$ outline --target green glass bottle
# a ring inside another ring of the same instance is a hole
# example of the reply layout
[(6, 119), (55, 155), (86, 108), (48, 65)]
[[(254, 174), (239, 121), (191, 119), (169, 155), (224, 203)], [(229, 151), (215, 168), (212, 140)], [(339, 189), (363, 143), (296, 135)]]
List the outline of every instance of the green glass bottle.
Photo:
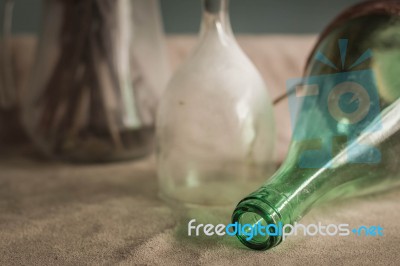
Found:
[[(291, 99), (300, 100), (291, 144), (287, 158), (281, 167), (262, 187), (242, 200), (237, 206), (232, 217), (233, 223), (256, 225), (283, 224), (294, 224), (307, 214), (312, 207), (319, 203), (336, 200), (340, 198), (380, 191), (400, 184), (400, 166), (398, 154), (400, 149), (400, 1), (368, 1), (347, 10), (332, 23), (322, 35), (310, 58), (304, 79), (293, 84), (293, 93), (289, 96), (290, 106), (296, 105)], [(248, 241), (245, 235), (237, 234), (239, 240), (248, 247), (260, 250), (272, 248), (282, 242), (282, 236), (273, 234), (257, 235)]]

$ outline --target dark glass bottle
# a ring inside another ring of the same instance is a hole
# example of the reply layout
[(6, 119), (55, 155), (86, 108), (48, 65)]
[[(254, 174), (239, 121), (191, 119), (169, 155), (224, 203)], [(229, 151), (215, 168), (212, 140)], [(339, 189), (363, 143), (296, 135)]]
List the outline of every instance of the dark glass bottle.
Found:
[(50, 157), (75, 162), (106, 162), (137, 158), (147, 155), (153, 150), (156, 110), (168, 75), (163, 50), (163, 41), (157, 1), (91, 0), (84, 1), (74, 0), (47, 0), (43, 2), (42, 24), (35, 61), (28, 88), (23, 94), (21, 105), (23, 124), (32, 140), (40, 150)]

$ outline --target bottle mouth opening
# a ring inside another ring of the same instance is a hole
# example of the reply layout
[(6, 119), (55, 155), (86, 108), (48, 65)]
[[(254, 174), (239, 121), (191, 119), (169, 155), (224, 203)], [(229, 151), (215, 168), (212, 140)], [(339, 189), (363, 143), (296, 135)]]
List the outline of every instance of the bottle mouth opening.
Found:
[(267, 250), (277, 245), (281, 242), (282, 238), (278, 231), (280, 220), (278, 213), (269, 205), (257, 199), (250, 199), (241, 202), (236, 208), (231, 219), (233, 223), (238, 223), (238, 230), (236, 236), (243, 244), (252, 249), (259, 250)]
[(212, 14), (216, 14), (220, 12), (228, 9), (228, 1), (226, 0), (204, 0), (204, 4), (205, 10), (206, 11)]

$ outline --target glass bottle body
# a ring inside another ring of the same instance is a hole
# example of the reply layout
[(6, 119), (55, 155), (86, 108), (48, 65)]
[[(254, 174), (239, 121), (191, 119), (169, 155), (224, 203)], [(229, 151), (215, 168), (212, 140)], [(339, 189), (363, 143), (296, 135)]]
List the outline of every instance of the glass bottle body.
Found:
[(271, 169), (273, 157), (273, 134), (272, 109), (263, 80), (255, 68), (239, 47), (232, 34), (227, 13), (227, 1), (215, 0), (216, 1), (205, 0), (203, 22), (199, 44), (190, 58), (174, 76), (168, 86), (160, 106), (157, 127), (159, 180), (162, 197), (168, 200), (187, 204), (202, 205), (224, 205), (232, 203), (253, 185), (259, 183), (262, 173)]
[[(367, 105), (369, 112), (364, 114), (357, 123), (349, 123), (350, 113), (342, 113), (336, 123), (330, 123), (326, 115), (329, 111), (330, 102), (321, 93), (312, 100), (304, 99), (297, 120), (289, 153), (284, 164), (262, 187), (242, 200), (236, 208), (232, 216), (233, 222), (244, 224), (292, 224), (300, 220), (316, 204), (335, 200), (351, 196), (357, 196), (379, 191), (400, 185), (400, 166), (398, 156), (400, 152), (400, 111), (399, 88), (396, 84), (397, 73), (384, 71), (389, 67), (399, 68), (398, 54), (400, 50), (398, 35), (400, 25), (399, 4), (392, 2), (393, 10), (378, 3), (369, 2), (357, 7), (346, 13), (350, 18), (342, 17), (324, 34), (312, 56), (306, 72), (307, 79), (313, 80), (315, 76), (322, 77), (321, 82), (327, 88), (337, 84), (337, 77), (345, 76), (353, 82), (357, 80), (367, 88), (373, 83), (376, 88), (376, 95), (370, 94)], [(269, 249), (279, 244), (282, 240), (282, 236), (259, 236), (249, 241), (242, 235), (238, 235), (239, 240), (247, 246), (254, 249)], [(353, 92), (351, 103), (356, 99), (357, 109), (365, 104), (362, 91)], [(334, 49), (339, 40), (339, 44), (348, 43), (346, 57), (343, 61), (343, 49)], [(329, 65), (320, 62), (321, 53), (333, 63)], [(365, 51), (372, 52), (363, 62), (359, 61)], [(320, 140), (307, 140), (303, 136), (316, 136), (320, 136)], [(342, 62), (344, 68), (340, 74), (336, 72)], [(320, 166), (305, 167), (316, 163)], [(325, 140), (329, 140), (329, 145), (324, 145)], [(332, 95), (330, 90), (326, 95)], [(380, 110), (375, 113), (370, 110)], [(375, 9), (372, 5), (378, 5)], [(347, 96), (341, 93), (341, 97)]]
[[(82, 1), (47, 0), (44, 4), (41, 34), (38, 46), (35, 65), (32, 71), (30, 84), (21, 105), (24, 125), (31, 138), (40, 149), (51, 157), (78, 162), (99, 162), (121, 160), (144, 156), (151, 152), (154, 140), (155, 116), (157, 106), (167, 74), (160, 39), (157, 14), (149, 14), (149, 9), (156, 13), (157, 6), (154, 1), (100, 1), (96, 0)], [(138, 28), (134, 28), (138, 21), (138, 9), (149, 15), (148, 20), (157, 20), (149, 26), (147, 36)], [(143, 50), (143, 41), (150, 43), (155, 50), (153, 54), (159, 55), (158, 64), (154, 64), (152, 53)], [(148, 60), (143, 60), (143, 54), (148, 54)], [(154, 48), (154, 43), (160, 47)]]

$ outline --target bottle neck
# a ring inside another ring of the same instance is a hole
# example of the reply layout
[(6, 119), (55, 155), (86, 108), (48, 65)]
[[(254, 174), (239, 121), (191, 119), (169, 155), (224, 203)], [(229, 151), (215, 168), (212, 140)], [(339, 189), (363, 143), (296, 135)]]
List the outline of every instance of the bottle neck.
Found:
[[(277, 229), (287, 224), (293, 224), (306, 214), (313, 205), (316, 199), (320, 198), (322, 194), (328, 192), (327, 186), (320, 186), (311, 184), (313, 175), (321, 175), (323, 180), (325, 180), (324, 176), (332, 175), (329, 171), (318, 173), (318, 171), (308, 170), (302, 171), (293, 167), (286, 168), (283, 166), (270, 180), (269, 182), (256, 191), (249, 195), (237, 205), (232, 217), (233, 223), (237, 222), (242, 225), (249, 224), (255, 227), (259, 224), (264, 225), (274, 225)], [(271, 235), (260, 236), (249, 241), (246, 235), (238, 235), (239, 240), (247, 246), (253, 249), (268, 249), (278, 245), (283, 241), (282, 233), (281, 234)], [(300, 176), (306, 176), (311, 178), (303, 180)]]
[(220, 35), (231, 36), (233, 35), (229, 16), (229, 0), (203, 0), (203, 12), (201, 28), (200, 32), (200, 36), (203, 37), (210, 32), (215, 32)]
[[(350, 144), (330, 161), (331, 167), (311, 168), (303, 168), (298, 166), (303, 150), (312, 150), (310, 146), (296, 146), (293, 142), (286, 161), (276, 173), (259, 189), (249, 195), (237, 205), (232, 217), (233, 223), (248, 224), (255, 226), (272, 224), (276, 226), (295, 223), (305, 216), (316, 203), (331, 201), (341, 198), (375, 192), (395, 186), (400, 184), (398, 170), (392, 166), (397, 165), (397, 157), (392, 154), (399, 154), (398, 135), (399, 127), (392, 126), (400, 123), (398, 116), (400, 105), (400, 101), (398, 109), (394, 107), (386, 110), (380, 121), (386, 130), (384, 134), (366, 139), (366, 133), (360, 135), (359, 140)], [(253, 249), (268, 249), (277, 245), (283, 240), (282, 235), (275, 235), (259, 237), (248, 241), (246, 234), (237, 235), (242, 243)], [(365, 149), (365, 147), (375, 147), (382, 152), (382, 162), (374, 164), (356, 163), (351, 163), (355, 158), (359, 158), (368, 151), (367, 155), (371, 155), (371, 150)], [(359, 145), (360, 140), (364, 140), (364, 149)], [(346, 153), (351, 156), (344, 160)]]

